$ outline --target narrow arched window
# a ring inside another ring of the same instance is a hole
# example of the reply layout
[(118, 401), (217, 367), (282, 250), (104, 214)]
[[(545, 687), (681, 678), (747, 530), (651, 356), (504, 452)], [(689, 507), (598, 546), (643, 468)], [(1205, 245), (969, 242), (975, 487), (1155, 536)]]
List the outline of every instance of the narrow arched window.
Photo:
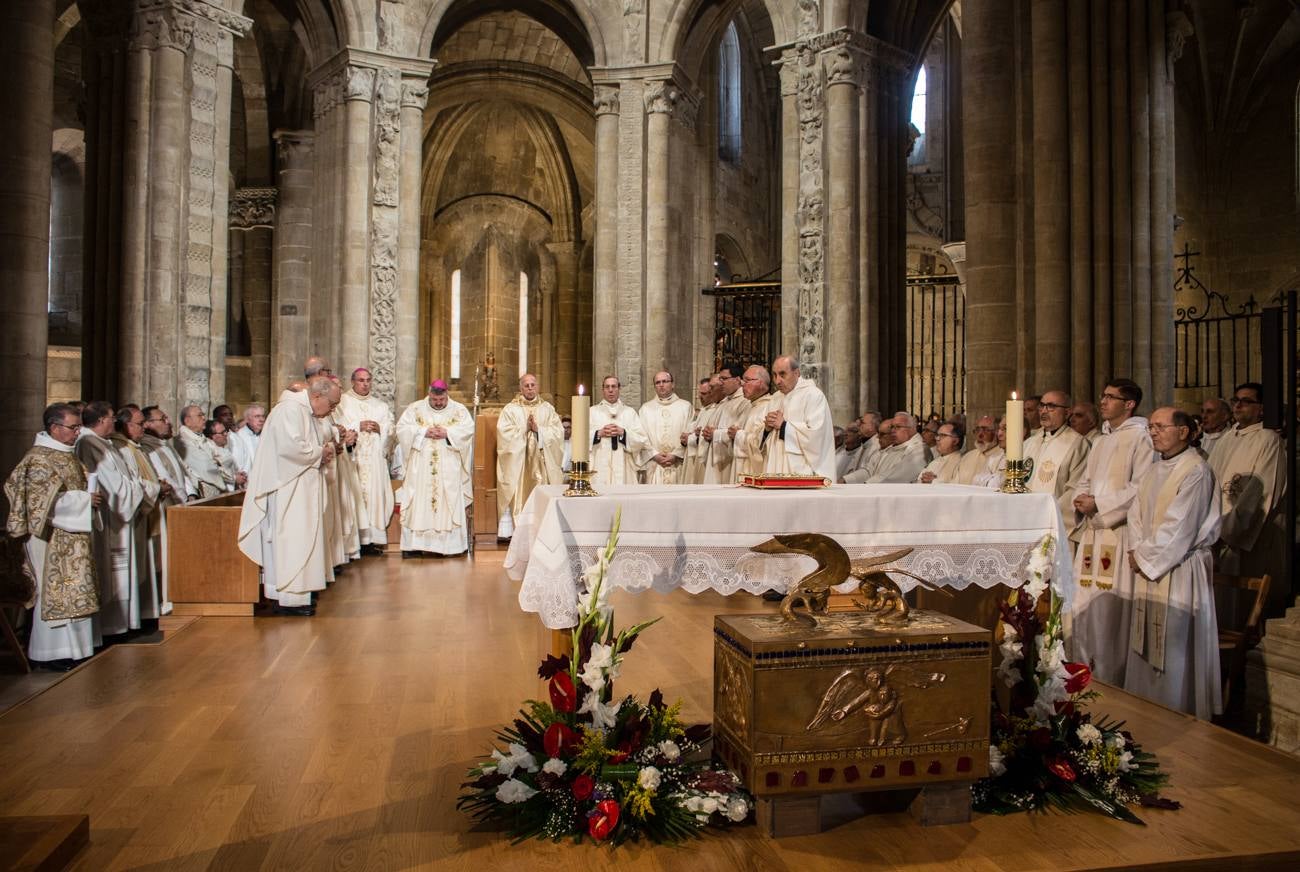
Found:
[(718, 150), (720, 159), (734, 163), (739, 161), (741, 152), (741, 84), (740, 49), (738, 33), (734, 21), (728, 24), (719, 47), (718, 129), (719, 133)]
[(910, 117), (911, 126), (915, 128), (917, 137), (913, 146), (910, 157), (910, 163), (923, 163), (925, 160), (927, 92), (927, 72), (923, 63), (918, 70), (911, 106)]
[(450, 378), (456, 380), (460, 378), (461, 348), (461, 270), (453, 271), (451, 278), (450, 346)]
[(529, 333), (528, 310), (528, 291), (529, 285), (527, 273), (521, 272), (519, 277), (520, 281), (519, 300), (519, 374), (521, 378), (528, 370), (528, 343)]

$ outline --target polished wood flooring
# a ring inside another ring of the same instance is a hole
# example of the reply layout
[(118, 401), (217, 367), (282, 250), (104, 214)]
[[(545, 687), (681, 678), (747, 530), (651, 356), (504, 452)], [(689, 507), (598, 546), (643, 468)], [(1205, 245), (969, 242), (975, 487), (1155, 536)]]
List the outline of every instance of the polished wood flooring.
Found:
[[(1127, 720), (1172, 772), (1181, 812), (1144, 811), (1145, 829), (1091, 815), (977, 816), (970, 824), (924, 829), (902, 814), (851, 819), (820, 835), (773, 841), (747, 826), (675, 849), (631, 846), (616, 850), (536, 842), (514, 847), (496, 832), (474, 830), (453, 805), (463, 774), (522, 700), (542, 692), (534, 668), (551, 641), (535, 617), (518, 611), (515, 586), (501, 572), (502, 552), (480, 552), (472, 561), (371, 558), (351, 567), (323, 597), (316, 618), (203, 618), (158, 646), (116, 646), (41, 694), (0, 716), (0, 815), (89, 814), (93, 841), (74, 867), (80, 870), (372, 870), (439, 869), (848, 870), (852, 869), (989, 870), (1112, 868), (1300, 868), (1300, 762), (1231, 733), (1108, 690), (1098, 709)], [(770, 609), (752, 597), (616, 595), (620, 624), (663, 613), (665, 619), (638, 641), (619, 688), (643, 695), (658, 685), (668, 698), (681, 697), (691, 720), (711, 717), (711, 619), (716, 612)]]

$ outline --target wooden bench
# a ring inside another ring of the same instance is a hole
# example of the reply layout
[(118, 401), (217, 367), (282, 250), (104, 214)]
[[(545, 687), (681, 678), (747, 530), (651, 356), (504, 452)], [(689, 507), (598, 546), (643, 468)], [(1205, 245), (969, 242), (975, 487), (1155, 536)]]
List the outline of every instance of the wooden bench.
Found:
[(169, 593), (176, 615), (251, 616), (260, 596), (260, 568), (245, 556), (238, 546), (238, 532), (244, 493), (240, 491), (167, 508), (167, 557)]

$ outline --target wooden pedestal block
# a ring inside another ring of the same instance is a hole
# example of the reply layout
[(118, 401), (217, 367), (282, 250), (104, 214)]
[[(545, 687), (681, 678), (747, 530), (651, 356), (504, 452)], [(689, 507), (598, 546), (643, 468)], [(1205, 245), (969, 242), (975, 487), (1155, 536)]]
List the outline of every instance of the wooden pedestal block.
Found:
[(260, 596), (260, 568), (243, 554), (238, 545), (238, 530), (245, 492), (241, 491), (167, 508), (167, 550), (169, 593), (176, 615), (251, 616)]
[(475, 541), (485, 543), (496, 543), (499, 516), (497, 509), (496, 465), (496, 446), (498, 411), (481, 412), (476, 420), (474, 455), (472, 520), (471, 535)]
[(764, 834), (774, 838), (821, 833), (821, 796), (796, 796), (791, 797), (759, 798), (756, 802), (756, 823)]
[(942, 825), (969, 822), (971, 818), (971, 796), (970, 789), (973, 782), (957, 782), (947, 784), (931, 785), (923, 788), (910, 805), (909, 810), (922, 826)]

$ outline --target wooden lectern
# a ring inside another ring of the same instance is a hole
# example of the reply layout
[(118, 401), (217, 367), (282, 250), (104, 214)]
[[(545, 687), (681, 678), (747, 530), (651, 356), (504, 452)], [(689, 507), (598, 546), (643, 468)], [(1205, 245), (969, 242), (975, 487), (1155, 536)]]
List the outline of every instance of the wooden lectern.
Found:
[(176, 615), (233, 616), (251, 616), (260, 596), (260, 568), (245, 556), (238, 546), (238, 531), (245, 491), (240, 491), (167, 508), (167, 559), (169, 592)]

